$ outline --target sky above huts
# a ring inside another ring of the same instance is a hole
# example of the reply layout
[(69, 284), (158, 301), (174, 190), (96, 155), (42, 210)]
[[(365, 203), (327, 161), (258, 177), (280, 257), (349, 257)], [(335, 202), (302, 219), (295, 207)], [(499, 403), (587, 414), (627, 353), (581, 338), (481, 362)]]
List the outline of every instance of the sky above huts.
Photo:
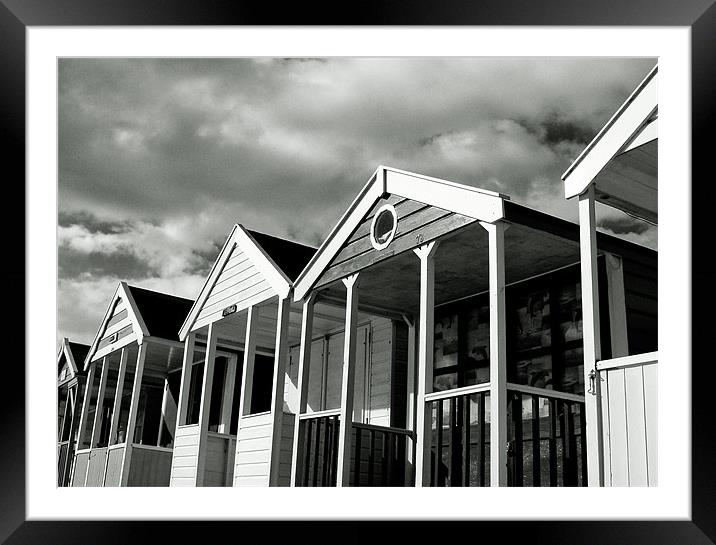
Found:
[[(299, 59), (60, 59), (59, 96), (58, 336), (90, 343), (119, 281), (194, 299), (233, 224), (318, 246), (378, 165), (382, 164), (506, 193), (515, 201), (570, 220), (576, 220), (576, 201), (565, 201), (560, 176), (655, 63), (655, 59), (361, 58)], [(655, 248), (657, 229), (600, 205), (598, 216), (601, 230)]]

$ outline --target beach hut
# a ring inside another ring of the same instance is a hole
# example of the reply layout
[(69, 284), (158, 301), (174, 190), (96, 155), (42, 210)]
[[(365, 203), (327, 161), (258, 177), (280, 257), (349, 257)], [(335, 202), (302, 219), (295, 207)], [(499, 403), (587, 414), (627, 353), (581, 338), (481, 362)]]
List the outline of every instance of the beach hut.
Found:
[(596, 232), (595, 203), (599, 202), (656, 225), (658, 221), (658, 67), (655, 66), (563, 175), (565, 198), (577, 198), (579, 205), (580, 244), (584, 330), (585, 379), (591, 386), (591, 394), (586, 397), (588, 461), (590, 485), (625, 486), (655, 486), (657, 482), (657, 388), (658, 349), (656, 335), (657, 276), (655, 266), (645, 269), (643, 264), (607, 258), (607, 272), (618, 284), (618, 290), (625, 292), (627, 298), (617, 297), (610, 291), (607, 298), (619, 319), (611, 322), (612, 350), (608, 354), (601, 343), (602, 311), (598, 303), (605, 288), (597, 281), (601, 241)]
[(62, 341), (57, 357), (58, 423), (57, 453), (58, 459), (58, 486), (68, 486), (70, 479), (70, 473), (77, 436), (80, 410), (82, 406), (85, 382), (85, 374), (83, 368), (84, 361), (90, 348), (89, 346), (71, 341), (65, 337)]
[(184, 345), (177, 339), (177, 331), (193, 303), (189, 300), (133, 286), (120, 281), (84, 362), (87, 377), (78, 433), (77, 449), (74, 459), (72, 486), (167, 486), (169, 481)]
[[(293, 486), (583, 486), (589, 482), (585, 401), (592, 384), (585, 377), (585, 360), (589, 355), (584, 288), (579, 226), (514, 202), (506, 195), (384, 166), (377, 169), (293, 284), (293, 300), (303, 306), (299, 348), (295, 351), (296, 401), (290, 478)], [(656, 305), (629, 297), (642, 281), (622, 271), (638, 269), (648, 283), (656, 279), (656, 251), (599, 232), (593, 269), (602, 294), (593, 304), (600, 307), (602, 355), (618, 349), (622, 333), (648, 344), (656, 338)], [(336, 326), (319, 321), (329, 311), (341, 310), (343, 323), (338, 341), (326, 350), (325, 339)], [(625, 314), (639, 310), (642, 328), (615, 334), (610, 324), (623, 324)], [(366, 339), (360, 327), (366, 322), (386, 321), (385, 336), (375, 333)], [(363, 410), (378, 395), (387, 401), (380, 413)], [(384, 351), (375, 347), (387, 337)]]
[(288, 409), (285, 392), (289, 388), (286, 379), (290, 343), (298, 341), (300, 325), (300, 306), (291, 302), (292, 282), (314, 253), (314, 248), (247, 229), (237, 224), (233, 228), (178, 334), (185, 346), (171, 474), (171, 486), (260, 486), (288, 484), (293, 418)]

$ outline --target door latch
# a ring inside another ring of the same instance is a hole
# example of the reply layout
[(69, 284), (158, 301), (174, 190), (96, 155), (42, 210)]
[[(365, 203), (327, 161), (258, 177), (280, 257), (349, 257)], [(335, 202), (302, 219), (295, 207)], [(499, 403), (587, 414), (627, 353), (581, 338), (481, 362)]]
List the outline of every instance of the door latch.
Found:
[(589, 379), (589, 386), (587, 392), (593, 395), (596, 395), (596, 380), (597, 374), (595, 369), (590, 370), (588, 377)]

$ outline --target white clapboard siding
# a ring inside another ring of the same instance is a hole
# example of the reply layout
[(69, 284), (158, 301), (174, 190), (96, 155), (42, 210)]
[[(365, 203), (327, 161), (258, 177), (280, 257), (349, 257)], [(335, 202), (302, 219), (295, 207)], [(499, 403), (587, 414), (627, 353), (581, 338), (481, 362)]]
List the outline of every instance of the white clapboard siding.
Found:
[(230, 256), (203, 304), (193, 328), (195, 330), (222, 317), (222, 312), (226, 307), (236, 304), (239, 310), (261, 301), (275, 294), (269, 283), (259, 270), (238, 247), (234, 247)]
[(653, 361), (643, 364), (620, 367), (610, 367), (600, 372), (602, 383), (602, 406), (604, 418), (604, 449), (607, 459), (605, 465), (607, 469), (606, 483), (612, 486), (655, 486), (657, 482), (657, 362)]
[(370, 362), (370, 382), (368, 416), (367, 422), (376, 425), (390, 426), (391, 380), (391, 375), (393, 347), (393, 330), (392, 323), (389, 319), (380, 318), (372, 320), (372, 335)]
[(192, 425), (190, 426), (181, 426), (178, 428), (174, 442), (170, 480), (170, 486), (195, 486), (196, 474), (198, 463), (199, 425)]
[(241, 423), (237, 440), (238, 444), (234, 467), (234, 486), (268, 486), (269, 474), (272, 421), (270, 412), (261, 414), (241, 417)]

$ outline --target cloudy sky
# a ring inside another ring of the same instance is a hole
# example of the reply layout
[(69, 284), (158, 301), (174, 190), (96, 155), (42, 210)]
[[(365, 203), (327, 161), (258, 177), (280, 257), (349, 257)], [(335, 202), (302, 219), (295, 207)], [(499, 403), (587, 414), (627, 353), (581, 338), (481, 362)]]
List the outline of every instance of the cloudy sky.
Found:
[[(509, 194), (513, 200), (568, 219), (576, 219), (576, 202), (564, 200), (560, 175), (653, 66), (655, 59), (329, 59), (61, 59), (59, 65), (59, 99), (58, 336), (90, 344), (118, 280), (194, 299), (233, 223), (318, 246), (379, 163)], [(599, 208), (601, 229), (656, 248), (656, 229), (621, 214)]]

